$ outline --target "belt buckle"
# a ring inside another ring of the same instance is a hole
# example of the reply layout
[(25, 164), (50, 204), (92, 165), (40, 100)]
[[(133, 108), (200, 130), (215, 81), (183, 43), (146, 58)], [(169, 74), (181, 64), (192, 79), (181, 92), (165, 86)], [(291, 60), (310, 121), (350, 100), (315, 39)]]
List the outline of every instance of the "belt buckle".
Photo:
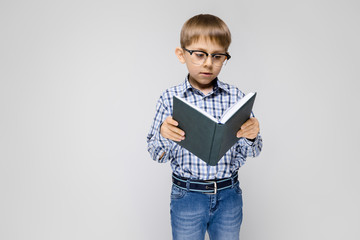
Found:
[(212, 193), (206, 193), (209, 194), (213, 195), (217, 194), (217, 182), (215, 181), (206, 181), (209, 183), (213, 183), (214, 185), (214, 190), (213, 188), (214, 192)]

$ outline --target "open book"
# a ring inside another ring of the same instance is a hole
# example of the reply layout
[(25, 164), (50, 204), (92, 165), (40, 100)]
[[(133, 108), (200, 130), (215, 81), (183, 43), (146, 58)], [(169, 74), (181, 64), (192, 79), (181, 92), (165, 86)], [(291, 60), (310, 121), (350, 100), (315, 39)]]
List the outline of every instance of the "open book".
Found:
[(210, 165), (215, 166), (228, 150), (239, 140), (236, 135), (242, 124), (246, 122), (250, 117), (255, 99), (257, 93), (249, 93), (228, 109), (224, 113), (219, 121), (205, 111), (181, 98), (177, 96), (173, 96), (173, 118), (180, 124), (177, 126), (185, 132), (185, 140), (179, 142), (177, 143)]

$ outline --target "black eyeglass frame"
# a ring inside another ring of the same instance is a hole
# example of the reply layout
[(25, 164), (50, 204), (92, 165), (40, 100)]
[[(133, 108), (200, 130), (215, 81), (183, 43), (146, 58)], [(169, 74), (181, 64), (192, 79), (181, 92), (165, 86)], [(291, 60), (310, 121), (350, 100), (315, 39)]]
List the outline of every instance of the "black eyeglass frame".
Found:
[(227, 53), (215, 53), (211, 54), (208, 53), (204, 51), (200, 50), (191, 50), (184, 48), (183, 49), (188, 52), (189, 52), (190, 56), (191, 55), (195, 52), (200, 52), (205, 54), (207, 58), (210, 54), (211, 55), (211, 57), (213, 57), (217, 55), (222, 55), (227, 57), (226, 61), (227, 60), (228, 60), (232, 57)]

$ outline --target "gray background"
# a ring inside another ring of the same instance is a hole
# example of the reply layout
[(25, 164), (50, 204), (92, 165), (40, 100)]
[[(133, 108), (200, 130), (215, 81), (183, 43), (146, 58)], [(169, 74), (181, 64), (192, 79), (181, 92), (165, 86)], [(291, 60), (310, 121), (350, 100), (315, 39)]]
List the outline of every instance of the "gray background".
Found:
[(219, 16), (228, 24), (233, 36), (230, 52), (233, 58), (221, 72), (220, 79), (237, 86), (245, 92), (258, 91), (258, 96), (254, 111), (260, 121), (264, 144), (263, 152), (257, 159), (249, 159), (239, 172), (244, 200), (244, 219), (241, 233), (242, 239), (263, 240), (296, 239), (360, 239), (360, 203), (358, 143), (360, 114), (358, 103), (360, 51), (360, 6), (359, 1), (310, 0), (300, 1), (279, 0), (271, 1), (103, 1), (0, 1), (0, 240), (94, 239), (171, 239), (169, 212), (171, 170), (169, 164), (154, 163), (147, 152), (146, 137), (155, 112), (155, 104), (162, 91), (183, 81), (187, 69), (178, 62), (173, 50), (179, 45), (179, 33), (183, 23), (197, 13), (211, 13)]

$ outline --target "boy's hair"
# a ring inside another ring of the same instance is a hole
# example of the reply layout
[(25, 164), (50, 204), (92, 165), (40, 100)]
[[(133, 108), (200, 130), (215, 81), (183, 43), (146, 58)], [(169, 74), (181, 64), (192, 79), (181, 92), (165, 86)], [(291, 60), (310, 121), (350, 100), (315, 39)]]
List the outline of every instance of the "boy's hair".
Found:
[(199, 38), (203, 37), (207, 38), (225, 48), (226, 52), (230, 46), (231, 40), (231, 34), (229, 29), (223, 20), (216, 16), (208, 14), (200, 14), (191, 18), (185, 22), (182, 28), (181, 33), (180, 39), (181, 47), (184, 48), (193, 43), (199, 40)]

